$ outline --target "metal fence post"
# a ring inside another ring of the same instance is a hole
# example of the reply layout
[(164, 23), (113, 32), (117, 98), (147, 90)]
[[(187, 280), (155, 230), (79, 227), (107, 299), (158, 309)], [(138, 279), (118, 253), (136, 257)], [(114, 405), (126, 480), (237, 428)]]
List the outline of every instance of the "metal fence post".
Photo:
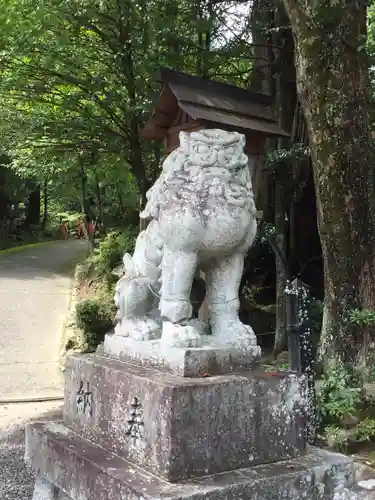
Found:
[(293, 288), (298, 289), (298, 323), (300, 350), (300, 373), (306, 378), (307, 392), (307, 402), (308, 422), (307, 435), (309, 444), (314, 444), (316, 436), (316, 417), (315, 394), (315, 371), (313, 351), (312, 332), (311, 318), (309, 316), (309, 306), (311, 302), (311, 297), (309, 289), (300, 279), (293, 280)]
[(299, 306), (298, 299), (298, 289), (294, 280), (293, 282), (288, 281), (285, 291), (286, 297), (285, 299), (286, 303), (286, 330), (288, 343), (289, 363), (290, 370), (297, 372), (299, 375), (301, 372), (301, 360), (299, 331), (298, 316), (298, 310)]

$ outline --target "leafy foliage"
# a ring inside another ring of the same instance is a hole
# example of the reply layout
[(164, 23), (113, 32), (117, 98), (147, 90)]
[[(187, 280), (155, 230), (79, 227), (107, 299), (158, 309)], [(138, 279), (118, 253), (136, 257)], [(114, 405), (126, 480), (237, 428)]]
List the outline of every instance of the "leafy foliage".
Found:
[(78, 302), (76, 306), (76, 325), (82, 330), (86, 346), (87, 352), (93, 352), (96, 348), (104, 339), (105, 334), (108, 333), (113, 326), (114, 313), (109, 304), (98, 298), (88, 298), (88, 299)]
[(275, 169), (283, 166), (287, 166), (291, 160), (299, 160), (307, 158), (310, 156), (310, 148), (303, 144), (295, 143), (288, 149), (275, 149), (267, 155), (265, 163), (265, 167), (269, 170), (275, 170)]
[(356, 431), (356, 437), (358, 441), (370, 441), (375, 438), (375, 420), (372, 418), (366, 418), (360, 422), (357, 426)]
[(348, 314), (348, 320), (349, 322), (358, 326), (364, 326), (362, 327), (368, 326), (366, 327), (371, 326), (375, 324), (375, 311), (374, 311), (366, 309), (359, 310), (361, 309), (352, 309)]
[(370, 0), (368, 9), (367, 10), (367, 36), (366, 47), (370, 60), (370, 75), (372, 84), (374, 90), (375, 76), (374, 68), (375, 52), (375, 4), (374, 0)]
[(347, 435), (343, 430), (343, 429), (336, 425), (327, 425), (324, 430), (324, 438), (325, 440), (331, 448), (335, 448), (341, 451), (344, 451), (348, 443), (348, 439)]
[(317, 399), (317, 416), (321, 426), (328, 425), (337, 424), (345, 417), (354, 415), (358, 410), (363, 402), (363, 395), (361, 389), (351, 387), (351, 377), (343, 367), (337, 364), (332, 364), (330, 368), (325, 371), (319, 393)]
[(84, 212), (89, 198), (93, 195), (105, 213), (105, 206), (115, 208), (115, 217), (123, 217), (127, 209), (128, 194), (132, 197), (131, 210), (137, 205), (134, 196), (138, 189), (143, 196), (155, 176), (160, 164), (160, 146), (142, 142), (139, 132), (145, 119), (150, 113), (158, 91), (155, 75), (156, 69), (161, 65), (242, 85), (247, 84), (252, 55), (247, 41), (250, 28), (247, 15), (251, 2), (241, 2), (241, 11), (234, 1), (143, 0), (118, 2), (114, 0), (47, 0), (41, 3), (34, 0), (8, 0), (0, 5), (0, 116), (1, 120), (0, 137), (2, 146), (11, 157), (10, 167), (23, 179), (33, 179), (39, 183), (47, 182), (50, 199), (61, 199), (62, 204), (74, 198)]
[(124, 253), (132, 253), (134, 248), (135, 240), (135, 231), (131, 229), (128, 229), (121, 232), (109, 232), (106, 236), (100, 243), (98, 248), (94, 252), (90, 259), (90, 268), (99, 276), (108, 276), (116, 267), (120, 265)]

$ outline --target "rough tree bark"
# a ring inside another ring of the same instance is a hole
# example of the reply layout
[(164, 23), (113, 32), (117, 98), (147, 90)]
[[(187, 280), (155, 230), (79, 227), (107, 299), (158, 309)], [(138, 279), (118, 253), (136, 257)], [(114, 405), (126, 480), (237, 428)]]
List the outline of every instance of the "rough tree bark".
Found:
[(44, 179), (43, 188), (43, 214), (42, 223), (42, 227), (44, 230), (46, 226), (48, 221), (48, 204), (49, 200), (48, 187), (48, 179), (46, 178)]
[(96, 172), (94, 172), (95, 186), (95, 191), (98, 210), (97, 211), (97, 217), (98, 221), (102, 222), (103, 220), (103, 204), (102, 187), (98, 176)]
[(40, 225), (41, 207), (41, 188), (39, 184), (29, 195), (28, 199), (28, 203), (26, 216), (25, 223), (24, 223), (26, 227), (33, 225)]
[(87, 184), (88, 180), (85, 165), (85, 158), (80, 156), (79, 160), (79, 174), (81, 186), (80, 198), (81, 206), (81, 211), (83, 215), (84, 213), (83, 219), (85, 234), (87, 238), (88, 246), (90, 252), (94, 251), (94, 246), (93, 235), (90, 230), (90, 222), (92, 222), (94, 218), (91, 208), (90, 202), (88, 198), (87, 188)]
[(298, 88), (307, 123), (312, 156), (314, 179), (317, 201), (318, 225), (323, 251), (325, 278), (325, 306), (320, 355), (323, 362), (336, 359), (359, 366), (366, 361), (372, 332), (368, 329), (352, 325), (348, 320), (348, 313), (354, 309), (375, 309), (374, 262), (375, 245), (374, 236), (375, 231), (373, 166), (375, 160), (371, 145), (370, 98), (367, 61), (364, 46), (366, 35), (366, 3), (353, 0), (345, 2), (334, 0), (283, 0), (291, 21), (295, 41)]

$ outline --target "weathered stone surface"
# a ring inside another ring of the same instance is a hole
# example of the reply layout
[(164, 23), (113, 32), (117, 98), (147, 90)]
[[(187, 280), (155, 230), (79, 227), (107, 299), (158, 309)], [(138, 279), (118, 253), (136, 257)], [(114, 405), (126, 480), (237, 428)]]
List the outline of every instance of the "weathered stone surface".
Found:
[(374, 500), (375, 497), (373, 492), (368, 492), (357, 486), (353, 488), (342, 488), (334, 494), (333, 500)]
[(72, 500), (67, 495), (49, 481), (43, 477), (37, 477), (34, 489), (32, 500)]
[(137, 467), (115, 455), (83, 439), (60, 424), (53, 423), (39, 424), (31, 424), (27, 429), (26, 447), (30, 465), (37, 474), (43, 473), (50, 482), (59, 487), (74, 500), (234, 500), (300, 500), (304, 498), (310, 500), (357, 500), (366, 498), (362, 492), (355, 492), (351, 490), (354, 484), (354, 467), (352, 461), (345, 456), (311, 448), (306, 455), (295, 459), (268, 465), (261, 465), (245, 469), (188, 480), (178, 483), (169, 483)]
[(89, 355), (70, 358), (67, 365), (64, 417), (65, 425), (84, 437), (126, 458), (157, 475), (171, 481), (291, 458), (300, 454), (305, 450), (305, 400), (301, 397), (299, 381), (295, 375), (286, 373), (270, 376), (257, 372), (191, 379), (183, 378), (102, 357)]
[(356, 474), (356, 480), (358, 483), (362, 481), (366, 481), (368, 480), (375, 479), (375, 469), (363, 463), (355, 461), (354, 464), (355, 464)]
[(359, 481), (358, 486), (367, 491), (375, 491), (375, 479), (369, 479), (367, 480)]
[(105, 336), (104, 349), (105, 354), (124, 361), (134, 362), (147, 367), (154, 367), (173, 374), (185, 377), (197, 377), (205, 374), (216, 375), (253, 369), (259, 362), (261, 354), (261, 347), (254, 345), (250, 345), (241, 349), (237, 347), (226, 344), (219, 345), (213, 342), (212, 336), (201, 336), (203, 347), (191, 348), (161, 348), (161, 340), (153, 340), (140, 342), (123, 336), (109, 334)]

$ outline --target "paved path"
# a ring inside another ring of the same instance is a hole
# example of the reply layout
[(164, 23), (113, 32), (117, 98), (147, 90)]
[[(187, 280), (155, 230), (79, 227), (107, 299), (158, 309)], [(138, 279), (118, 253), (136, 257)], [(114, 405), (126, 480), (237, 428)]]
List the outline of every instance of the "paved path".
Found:
[[(57, 242), (8, 254), (0, 254), (0, 402), (7, 399), (52, 396), (60, 396), (62, 392), (62, 383), (59, 368), (59, 356), (62, 327), (67, 313), (72, 282), (72, 264), (86, 249), (85, 244), (75, 241)], [(33, 474), (25, 466), (23, 458), (24, 452), (24, 424), (30, 420), (61, 419), (61, 402), (32, 403), (0, 404), (0, 497), (5, 500), (31, 500), (34, 482)]]
[(84, 242), (72, 241), (59, 241), (9, 254), (0, 254), (0, 402), (8, 399), (19, 398), (58, 396), (62, 394), (62, 379), (59, 369), (59, 355), (61, 347), (60, 343), (63, 325), (68, 309), (72, 283), (72, 264), (86, 249)]

